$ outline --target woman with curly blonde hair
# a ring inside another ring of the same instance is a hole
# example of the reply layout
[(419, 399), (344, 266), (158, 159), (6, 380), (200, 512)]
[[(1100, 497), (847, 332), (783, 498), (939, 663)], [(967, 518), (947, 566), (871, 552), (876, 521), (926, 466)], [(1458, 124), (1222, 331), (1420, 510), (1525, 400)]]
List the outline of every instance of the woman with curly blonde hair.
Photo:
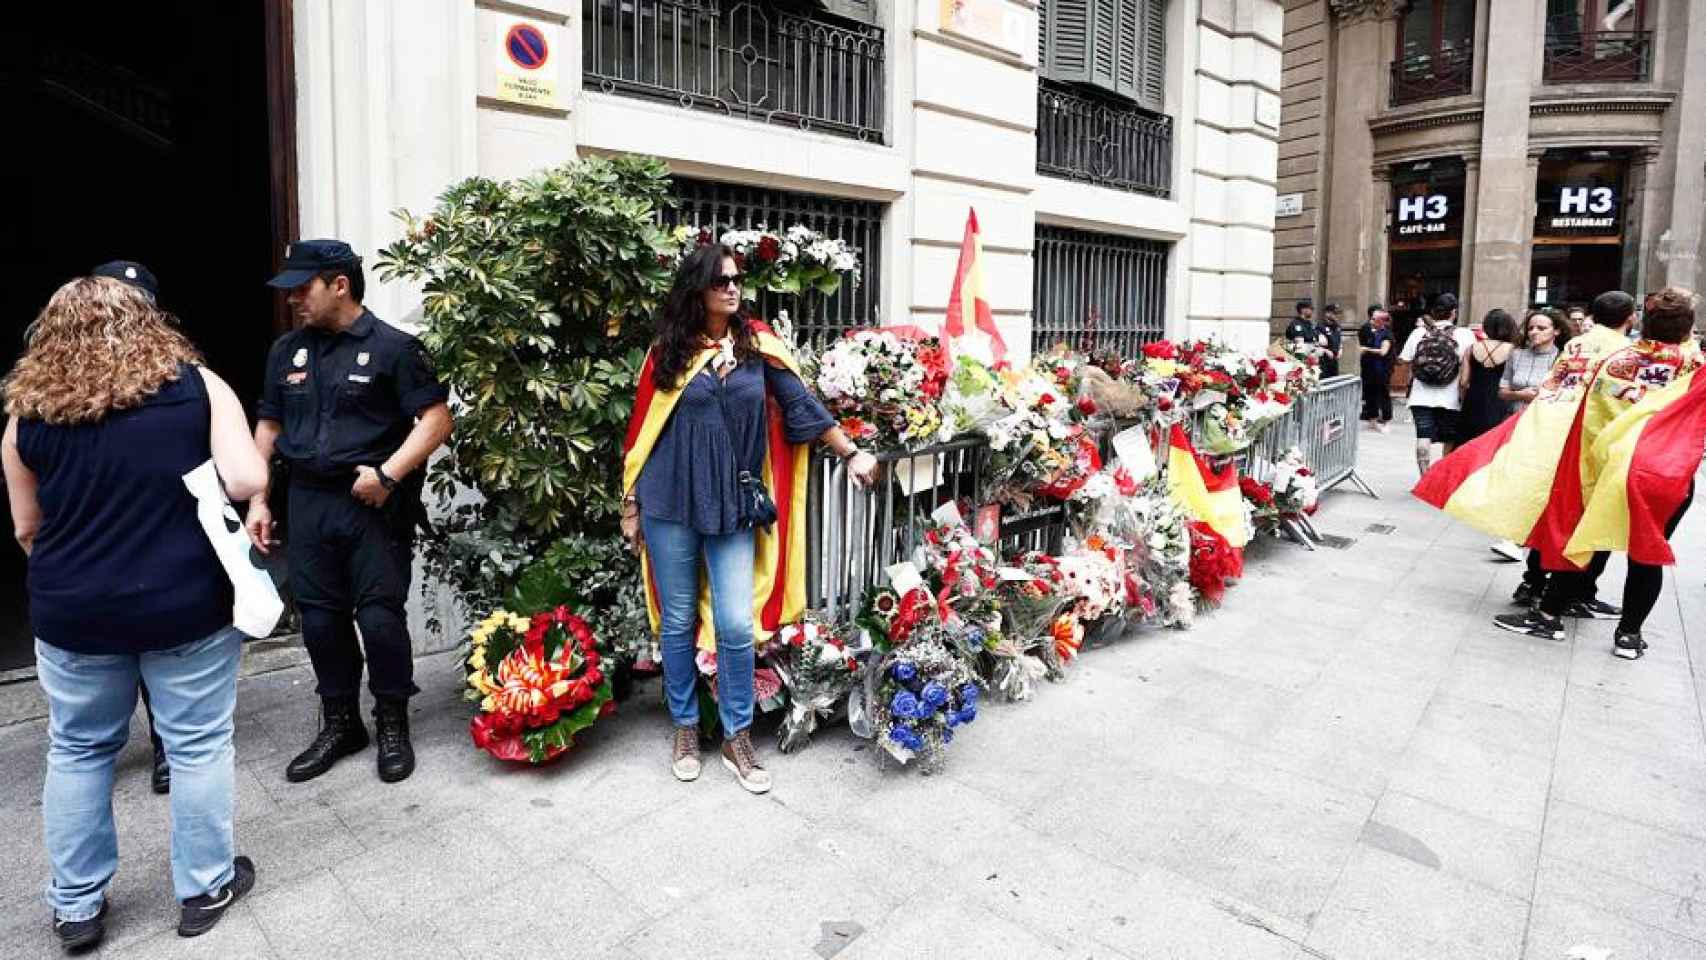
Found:
[(267, 467), (249, 439), (247, 420), (235, 396), (142, 290), (113, 278), (85, 276), (61, 286), (28, 330), (25, 351), (4, 384), (7, 427), (0, 445), (15, 535), (28, 557), (28, 589), (39, 679), (50, 707), (48, 765), (43, 792), (44, 837), (52, 868), (46, 892), (56, 933), (67, 950), (86, 949), (101, 941), (108, 885), (119, 863), (111, 802), (114, 762), (125, 743), (140, 680), (146, 683), (171, 770), (172, 877), (182, 908), (178, 932), (188, 937), (204, 932), (253, 884), (253, 865), (233, 852), (233, 715), (240, 635), (231, 625), (232, 587), (196, 515), (196, 503), (182, 476), (212, 458), (230, 496), (245, 499), (264, 487)]

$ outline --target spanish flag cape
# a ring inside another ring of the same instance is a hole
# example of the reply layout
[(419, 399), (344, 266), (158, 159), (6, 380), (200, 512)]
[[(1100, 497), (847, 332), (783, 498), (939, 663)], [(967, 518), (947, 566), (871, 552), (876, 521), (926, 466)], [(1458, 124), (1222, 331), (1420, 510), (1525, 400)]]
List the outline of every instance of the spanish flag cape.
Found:
[[(786, 443), (782, 415), (774, 398), (766, 396), (766, 453), (762, 479), (777, 507), (778, 519), (772, 527), (755, 530), (753, 610), (755, 641), (762, 644), (780, 627), (799, 619), (805, 608), (805, 514), (809, 456), (806, 446)], [(635, 403), (624, 445), (624, 489), (632, 491), (683, 390), (656, 390), (653, 379), (654, 354), (649, 350), (640, 373)], [(748, 317), (747, 324), (761, 357), (801, 376), (800, 370), (788, 347), (762, 322)], [(702, 571), (699, 589), (697, 643), (704, 650), (715, 650), (715, 633), (709, 587)], [(654, 634), (660, 627), (659, 603), (648, 552), (642, 550), (641, 567), (649, 618)], [(703, 370), (718, 351), (707, 347), (694, 358), (681, 382), (683, 387)]]
[(1630, 343), (1619, 331), (1596, 324), (1587, 333), (1567, 343), (1535, 400), (1527, 408), (1435, 464), (1413, 490), (1415, 496), (1471, 526), (1494, 537), (1525, 544), (1548, 506), (1567, 438), (1571, 435), (1586, 385), (1605, 357)]
[(1566, 456), (1575, 454), (1583, 465), (1580, 471), (1561, 471), (1551, 504), (1536, 529), (1535, 545), (1553, 568), (1582, 567), (1597, 550), (1626, 552), (1632, 561), (1653, 565), (1671, 565), (1675, 560), (1663, 529), (1687, 493), (1701, 459), (1706, 436), (1706, 376), (1700, 375), (1701, 357), (1691, 342), (1683, 346), (1642, 342), (1608, 357), (1588, 391), (1578, 418), (1579, 428), (1566, 444)]
[(1251, 531), (1245, 515), (1244, 503), (1236, 462), (1229, 462), (1218, 472), (1196, 451), (1181, 424), (1175, 424), (1170, 428), (1167, 473), (1169, 488), (1175, 500), (1194, 518), (1208, 524), (1237, 551), (1248, 545)]
[(1496, 433), (1507, 438), (1501, 445), (1494, 433), (1484, 436), (1435, 466), (1417, 487), (1417, 495), (1431, 504), (1459, 472), (1487, 458), (1495, 465), (1504, 458), (1527, 457), (1532, 470), (1506, 472), (1513, 480), (1510, 488), (1491, 487), (1492, 513), (1451, 510), (1459, 496), (1447, 495), (1447, 511), (1486, 532), (1500, 535), (1517, 528), (1509, 516), (1498, 522), (1498, 504), (1521, 520), (1531, 505), (1539, 505), (1526, 529), (1511, 537), (1540, 551), (1544, 567), (1556, 570), (1579, 569), (1598, 550), (1626, 551), (1637, 562), (1659, 565), (1675, 562), (1664, 536), (1664, 526), (1684, 497), (1706, 441), (1706, 395), (1694, 386), (1701, 359), (1693, 345), (1679, 346), (1642, 341), (1603, 356), (1577, 392), (1566, 431), (1550, 443), (1532, 446), (1532, 410), (1508, 421)]

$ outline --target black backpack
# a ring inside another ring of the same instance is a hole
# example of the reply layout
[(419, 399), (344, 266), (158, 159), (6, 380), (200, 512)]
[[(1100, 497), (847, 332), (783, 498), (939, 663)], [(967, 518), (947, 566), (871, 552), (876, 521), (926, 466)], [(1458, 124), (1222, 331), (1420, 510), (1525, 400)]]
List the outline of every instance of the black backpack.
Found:
[(1418, 345), (1414, 357), (1413, 366), (1415, 379), (1423, 384), (1433, 386), (1443, 386), (1457, 382), (1461, 367), (1460, 347), (1455, 336), (1455, 327), (1447, 324), (1427, 329)]

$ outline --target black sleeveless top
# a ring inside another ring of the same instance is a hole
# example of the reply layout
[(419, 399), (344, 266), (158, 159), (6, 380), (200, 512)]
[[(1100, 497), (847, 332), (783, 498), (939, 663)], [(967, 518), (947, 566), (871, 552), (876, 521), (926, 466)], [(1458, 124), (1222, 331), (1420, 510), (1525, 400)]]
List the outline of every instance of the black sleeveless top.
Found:
[(38, 640), (69, 651), (90, 654), (133, 654), (170, 648), (208, 636), (232, 622), (232, 585), (196, 517), (196, 501), (182, 481), (183, 475), (210, 458), (210, 403), (199, 369), (185, 363), (176, 381), (169, 381), (135, 408), (113, 411), (95, 424), (53, 425), (26, 418), (18, 423), (18, 447), (21, 458), (37, 477), (42, 520), (27, 566), (31, 626)]
[(1472, 349), (1463, 361), (1469, 365), (1469, 382), (1459, 418), (1459, 442), (1467, 443), (1502, 423), (1510, 414), (1510, 404), (1498, 397), (1501, 381), (1507, 361), (1491, 367), (1486, 366), (1479, 358), (1480, 349)]

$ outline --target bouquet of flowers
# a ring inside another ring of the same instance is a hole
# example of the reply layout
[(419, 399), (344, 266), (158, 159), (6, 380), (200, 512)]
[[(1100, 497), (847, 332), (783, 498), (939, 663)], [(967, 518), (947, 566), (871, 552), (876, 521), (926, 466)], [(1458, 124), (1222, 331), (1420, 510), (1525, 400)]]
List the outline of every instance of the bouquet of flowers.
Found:
[(1189, 518), (1161, 482), (1151, 481), (1119, 501), (1111, 527), (1132, 544), (1126, 560), (1140, 589), (1137, 600), (1132, 606), (1142, 617), (1169, 625), (1189, 626), (1194, 618), (1195, 600), (1189, 580), (1191, 549)]
[(1205, 522), (1193, 521), (1189, 524), (1191, 549), (1189, 571), (1190, 583), (1208, 604), (1217, 604), (1223, 599), (1228, 580), (1237, 578), (1242, 572), (1242, 560), (1239, 554), (1222, 535)]
[(1294, 446), (1287, 450), (1275, 467), (1275, 471), (1271, 485), (1279, 509), (1287, 516), (1312, 515), (1318, 507), (1318, 483), (1313, 472), (1308, 466), (1300, 449)]
[(1053, 643), (1052, 628), (1058, 616), (1076, 601), (1065, 593), (1065, 577), (1053, 555), (1033, 551), (1015, 558), (1015, 566), (1001, 568), (999, 586), (1003, 627), (1001, 639), (988, 648), (988, 679), (990, 687), (1010, 701), (1027, 700), (1033, 695), (1035, 682), (1049, 673), (1047, 645)]
[(827, 624), (810, 615), (800, 622), (783, 627), (776, 635), (776, 650), (769, 655), (774, 668), (788, 694), (788, 708), (778, 732), (778, 748), (785, 753), (794, 752), (806, 745), (821, 719), (827, 719), (860, 679), (861, 660), (858, 651), (853, 649)]
[(865, 631), (872, 645), (883, 651), (905, 644), (917, 628), (927, 619), (936, 616), (936, 601), (925, 588), (912, 588), (903, 597), (889, 587), (873, 587), (868, 589), (854, 624)]
[(939, 627), (930, 627), (906, 647), (892, 652), (878, 664), (879, 680), (873, 710), (879, 742), (890, 755), (904, 764), (918, 757), (929, 769), (940, 767), (944, 745), (952, 741), (957, 728), (976, 720), (979, 691), (971, 670), (951, 650)]
[(944, 442), (962, 434), (982, 431), (1008, 412), (1002, 405), (999, 382), (995, 374), (986, 366), (971, 356), (963, 354), (956, 358), (953, 371), (946, 385), (941, 404), (942, 424), (939, 439)]
[(810, 291), (827, 296), (837, 293), (844, 275), (851, 274), (856, 285), (859, 275), (859, 261), (856, 251), (846, 243), (803, 225), (796, 224), (779, 233), (760, 224), (754, 229), (729, 229), (717, 236), (710, 228), (677, 227), (672, 235), (683, 258), (699, 247), (718, 242), (733, 249), (738, 267), (746, 274), (745, 299), (755, 299), (758, 291), (792, 294)]
[(940, 401), (948, 380), (948, 358), (936, 337), (905, 337), (884, 329), (860, 329), (847, 332), (819, 356), (813, 380), (826, 405), (849, 437), (881, 449), (907, 449), (928, 445), (938, 437), (943, 423)]
[(991, 622), (998, 631), (1000, 621), (999, 601), (994, 589), (997, 585), (997, 564), (994, 552), (977, 539), (963, 523), (940, 524), (926, 531), (916, 551), (915, 563), (936, 583), (937, 616), (946, 625), (968, 624), (983, 627), (982, 633), (988, 633)]
[(467, 682), (464, 698), (480, 702), (480, 711), (470, 725), (474, 744), (500, 759), (540, 764), (567, 752), (577, 734), (615, 709), (610, 682), (601, 670), (597, 642), (589, 626), (565, 606), (526, 618), (498, 609), (474, 628), (465, 659)]

